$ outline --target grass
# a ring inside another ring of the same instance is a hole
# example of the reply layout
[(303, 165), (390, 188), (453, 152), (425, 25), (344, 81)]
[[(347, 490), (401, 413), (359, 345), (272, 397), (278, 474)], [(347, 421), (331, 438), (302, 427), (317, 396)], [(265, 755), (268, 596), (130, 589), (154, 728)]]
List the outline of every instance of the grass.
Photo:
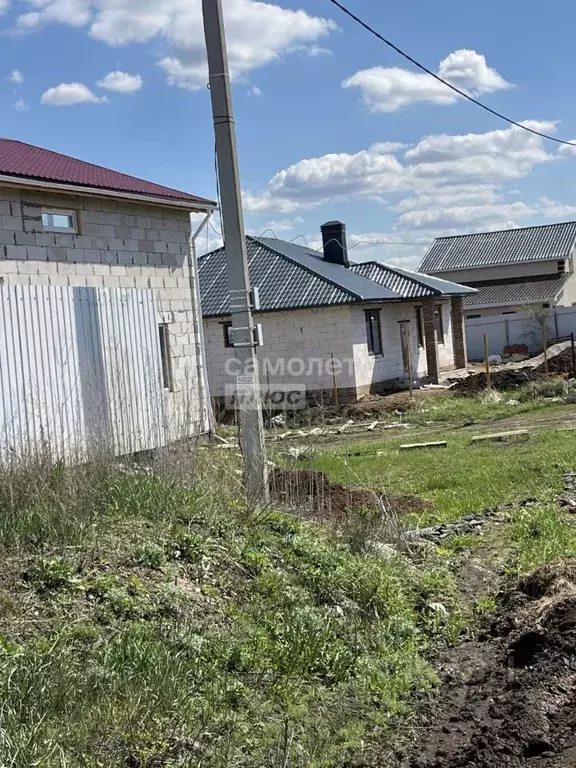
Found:
[(576, 527), (573, 520), (567, 517), (566, 513), (554, 505), (543, 505), (517, 510), (507, 531), (507, 536), (515, 551), (507, 569), (515, 576), (526, 573), (538, 565), (555, 561), (568, 557), (576, 557)]
[[(420, 426), (428, 425), (441, 426), (459, 426), (465, 424), (485, 422), (494, 422), (510, 417), (517, 417), (527, 414), (544, 412), (549, 413), (562, 410), (564, 404), (551, 402), (539, 397), (537, 392), (530, 390), (530, 396), (522, 390), (497, 393), (501, 396), (497, 403), (478, 395), (466, 397), (445, 393), (416, 397), (402, 418), (403, 421)], [(561, 385), (565, 384), (560, 379)]]
[[(516, 576), (541, 563), (576, 555), (576, 529), (557, 507), (547, 503), (511, 510), (511, 522), (478, 536), (454, 536), (431, 554), (428, 549), (382, 559), (352, 547), (330, 530), (272, 509), (253, 511), (238, 493), (236, 457), (216, 449), (202, 451), (199, 467), (189, 457), (144, 471), (110, 465), (68, 469), (60, 465), (17, 467), (0, 473), (0, 766), (18, 768), (179, 768), (196, 765), (206, 768), (366, 768), (387, 764), (389, 751), (410, 733), (416, 702), (435, 689), (434, 652), (488, 624), (497, 604), (492, 594), (474, 595), (458, 581), (466, 576), (466, 555), (493, 557), (499, 564), (507, 556), (507, 573)], [(436, 509), (409, 524), (459, 517), (462, 513), (532, 496), (550, 500), (560, 489), (562, 472), (574, 470), (576, 432), (541, 431), (525, 444), (469, 446), (470, 436), (450, 433), (446, 450), (399, 454), (400, 439), (337, 448), (318, 457), (313, 464), (343, 482), (398, 493), (416, 493), (434, 500)], [(382, 455), (343, 456), (350, 449)]]
[[(439, 435), (433, 439), (445, 438), (449, 444), (446, 449), (423, 450), (401, 453), (398, 448), (407, 438), (371, 443), (352, 444), (321, 455), (313, 464), (315, 468), (326, 471), (331, 478), (349, 485), (362, 485), (382, 492), (397, 493), (415, 493), (434, 502), (435, 509), (410, 522), (424, 525), (439, 521), (454, 520), (466, 513), (535, 496), (545, 501), (561, 490), (561, 473), (574, 470), (576, 450), (576, 433), (572, 431), (543, 430), (535, 432), (530, 442), (477, 445), (470, 445), (470, 435), (455, 434)], [(346, 456), (346, 452), (361, 452), (367, 455)]]
[[(109, 467), (69, 470), (58, 466), (29, 468), (0, 476), (0, 765), (16, 768), (109, 768), (172, 768), (188, 766), (255, 768), (287, 766), (313, 768), (377, 764), (398, 723), (407, 721), (415, 698), (432, 689), (437, 679), (427, 657), (431, 647), (457, 641), (465, 626), (451, 572), (432, 558), (416, 565), (400, 555), (387, 561), (351, 551), (327, 531), (271, 510), (254, 514), (225, 482), (222, 467), (195, 475), (193, 483), (155, 473), (128, 472)], [(207, 453), (207, 467), (219, 459), (216, 451)]]

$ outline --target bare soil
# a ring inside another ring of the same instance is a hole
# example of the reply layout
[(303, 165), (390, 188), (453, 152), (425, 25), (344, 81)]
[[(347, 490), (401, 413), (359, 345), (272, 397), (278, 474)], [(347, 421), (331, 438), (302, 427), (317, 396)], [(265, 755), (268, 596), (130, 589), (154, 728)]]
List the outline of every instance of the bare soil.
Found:
[(488, 634), (478, 641), (466, 643), (450, 652), (441, 667), (443, 687), (439, 706), (431, 713), (422, 731), (417, 753), (407, 764), (412, 768), (573, 768), (576, 764), (576, 560), (541, 567), (501, 598), (503, 612)]
[(363, 509), (380, 512), (384, 510), (401, 515), (433, 508), (433, 503), (414, 495), (383, 495), (367, 489), (354, 489), (330, 481), (325, 473), (311, 470), (293, 470), (275, 469), (269, 478), (272, 497), (290, 509), (298, 507), (299, 515), (304, 509), (316, 519), (323, 520), (338, 520), (344, 518), (351, 512)]

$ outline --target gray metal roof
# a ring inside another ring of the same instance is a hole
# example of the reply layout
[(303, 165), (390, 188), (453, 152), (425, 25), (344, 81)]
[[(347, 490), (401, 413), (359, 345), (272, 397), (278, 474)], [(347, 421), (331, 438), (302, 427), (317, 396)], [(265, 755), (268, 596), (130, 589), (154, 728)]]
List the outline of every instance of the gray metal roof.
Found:
[(469, 309), (478, 306), (482, 306), (514, 303), (519, 305), (537, 301), (553, 301), (561, 292), (570, 275), (566, 273), (555, 276), (545, 276), (522, 280), (490, 281), (483, 283), (474, 283), (473, 285), (479, 292), (464, 298), (464, 306)]
[[(371, 262), (367, 264), (352, 264), (349, 268), (324, 261), (322, 253), (296, 244), (276, 239), (246, 237), (249, 271), (252, 285), (258, 287), (261, 311), (276, 311), (367, 302), (393, 302), (433, 296), (463, 295), (474, 291), (469, 288), (435, 278)], [(198, 260), (198, 267), (203, 317), (215, 317), (229, 314), (229, 291), (224, 247), (201, 256)]]
[(350, 269), (379, 284), (384, 286), (397, 293), (401, 294), (404, 299), (418, 299), (441, 295), (464, 295), (473, 294), (475, 290), (469, 287), (438, 278), (397, 267), (393, 267), (377, 262), (367, 262), (351, 265)]
[(258, 238), (259, 241), (291, 261), (291, 262), (349, 292), (357, 300), (374, 301), (383, 300), (399, 300), (397, 293), (373, 282), (360, 274), (356, 274), (352, 269), (325, 261), (321, 252), (294, 243), (268, 238)]
[(576, 240), (576, 221), (563, 223), (441, 238), (435, 240), (419, 267), (419, 271), (430, 273), (487, 266), (543, 260), (568, 258)]

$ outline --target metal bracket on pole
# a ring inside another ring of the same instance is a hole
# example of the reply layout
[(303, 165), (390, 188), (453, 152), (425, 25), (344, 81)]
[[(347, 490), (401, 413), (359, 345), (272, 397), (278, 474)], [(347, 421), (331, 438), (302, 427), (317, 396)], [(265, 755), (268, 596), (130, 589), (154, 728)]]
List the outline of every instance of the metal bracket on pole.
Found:
[[(249, 327), (245, 326), (231, 327), (229, 331), (229, 335), (233, 348), (239, 348), (254, 347), (263, 346), (263, 333), (261, 324), (256, 324), (255, 326)], [(244, 342), (234, 342), (234, 333), (237, 331), (248, 331), (251, 338), (251, 340)]]

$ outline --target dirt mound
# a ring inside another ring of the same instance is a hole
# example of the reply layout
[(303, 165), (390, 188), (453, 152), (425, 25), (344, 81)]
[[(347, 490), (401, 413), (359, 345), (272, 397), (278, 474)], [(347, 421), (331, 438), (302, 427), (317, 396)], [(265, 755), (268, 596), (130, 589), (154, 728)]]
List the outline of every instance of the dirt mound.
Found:
[[(540, 380), (550, 374), (559, 375), (565, 378), (573, 374), (573, 364), (572, 351), (570, 342), (563, 342), (547, 348), (546, 361), (543, 353), (521, 363), (512, 363), (505, 367), (493, 369), (491, 373), (491, 384), (494, 389), (501, 390), (512, 390), (520, 388), (531, 381)], [(476, 394), (486, 389), (487, 385), (486, 372), (479, 372), (462, 379), (453, 380), (452, 391), (461, 394)]]
[(544, 768), (574, 768), (576, 764), (576, 561), (567, 561), (556, 565), (542, 567), (526, 578), (504, 600), (505, 612), (495, 625), (491, 634), (482, 642), (468, 643), (455, 650), (444, 668), (443, 698), (439, 711), (432, 713), (430, 728), (423, 731), (419, 754), (408, 764), (413, 768), (524, 768), (529, 765)]
[(384, 495), (368, 490), (348, 488), (340, 484), (331, 482), (325, 473), (311, 470), (293, 470), (275, 469), (270, 475), (270, 488), (272, 497), (290, 508), (298, 507), (299, 512), (305, 511), (319, 519), (338, 519), (344, 517), (351, 511), (360, 510), (388, 511), (398, 514), (404, 514), (432, 508), (431, 502), (414, 495)]
[[(542, 378), (542, 374), (535, 370), (525, 369), (520, 370), (514, 369), (503, 369), (491, 371), (491, 387), (497, 390), (513, 390), (518, 389), (524, 386), (528, 383)], [(483, 391), (487, 388), (487, 377), (485, 372), (481, 372), (459, 380), (452, 385), (452, 391), (459, 394), (468, 395), (477, 394)]]

